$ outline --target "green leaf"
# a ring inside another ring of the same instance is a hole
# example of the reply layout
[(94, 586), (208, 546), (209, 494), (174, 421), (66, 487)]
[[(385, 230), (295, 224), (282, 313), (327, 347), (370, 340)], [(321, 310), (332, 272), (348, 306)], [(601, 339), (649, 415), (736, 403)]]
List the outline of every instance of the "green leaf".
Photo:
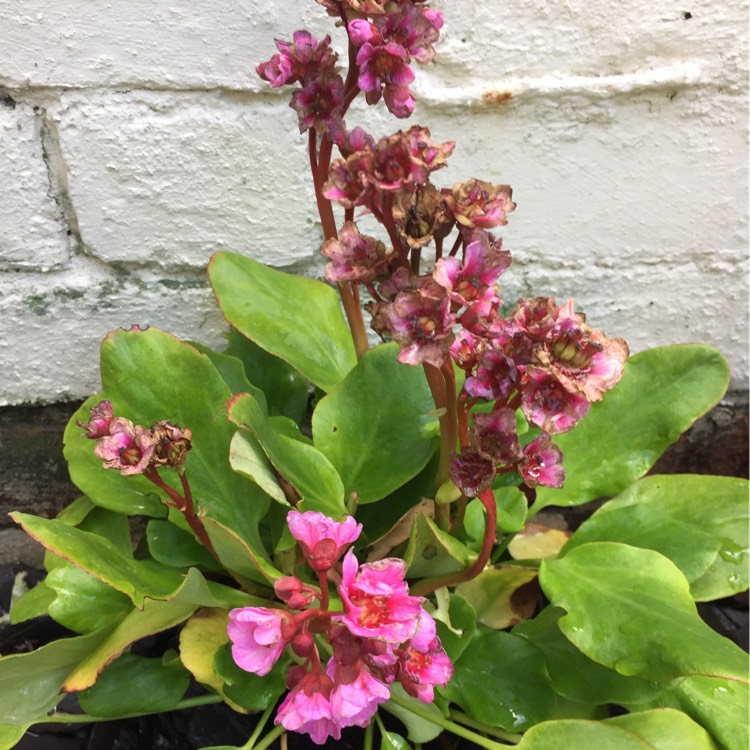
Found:
[(286, 689), (285, 681), (289, 666), (287, 659), (280, 659), (268, 674), (262, 677), (242, 670), (232, 659), (230, 647), (226, 646), (217, 652), (214, 659), (214, 670), (224, 683), (223, 691), (227, 698), (249, 711), (261, 711), (274, 703)]
[(438, 612), (431, 613), (436, 622), (437, 633), (444, 649), (454, 663), (458, 660), (468, 646), (476, 629), (476, 614), (470, 604), (462, 597), (456, 594), (449, 594), (448, 617), (440, 617)]
[(627, 729), (648, 742), (657, 750), (684, 750), (688, 748), (692, 750), (717, 750), (716, 746), (707, 731), (684, 713), (676, 710), (666, 708), (620, 716), (606, 720), (605, 724)]
[(313, 414), (312, 424), (315, 444), (330, 460), (340, 473), (346, 489), (346, 497), (352, 492), (358, 493), (360, 504), (370, 503), (383, 498), (414, 477), (425, 467), (435, 449), (435, 442), (426, 435), (427, 427), (437, 419), (429, 413), (435, 407), (422, 369), (400, 364), (396, 358), (398, 348), (397, 344), (385, 344), (368, 351), (342, 383), (319, 402)]
[[(480, 624), (497, 630), (507, 628), (525, 619), (533, 612), (519, 596), (519, 589), (537, 578), (537, 571), (533, 568), (509, 565), (504, 565), (485, 570), (473, 579), (456, 587), (455, 592), (465, 598), (475, 611)], [(538, 589), (535, 590), (534, 603), (537, 598)]]
[(12, 604), (10, 615), (10, 620), (11, 624), (17, 624), (42, 615), (47, 614), (48, 608), (51, 603), (55, 598), (55, 592), (43, 581), (30, 589)]
[(79, 694), (81, 706), (85, 712), (92, 715), (113, 718), (141, 713), (167, 712), (177, 706), (182, 698), (189, 684), (189, 674), (177, 659), (167, 664), (160, 658), (148, 658), (127, 653), (105, 668), (95, 684)]
[(233, 395), (242, 392), (249, 392), (256, 398), (264, 412), (269, 413), (265, 395), (261, 389), (253, 384), (248, 378), (245, 367), (241, 359), (227, 352), (221, 353), (213, 350), (208, 347), (190, 340), (189, 344), (208, 357), (227, 385)]
[(132, 610), (132, 602), (127, 596), (73, 565), (70, 564), (58, 567), (51, 571), (46, 580), (46, 585), (55, 592), (56, 596), (49, 606), (49, 614), (60, 624), (77, 633), (89, 633), (114, 623)]
[(570, 719), (568, 720), (547, 721), (531, 728), (524, 736), (520, 743), (515, 746), (518, 750), (596, 750), (600, 748), (604, 750), (655, 750), (653, 745), (624, 728), (609, 725), (602, 722)]
[(381, 734), (381, 739), (380, 750), (411, 750), (410, 746), (405, 738), (398, 734), (384, 730)]
[(344, 504), (344, 488), (336, 470), (320, 450), (303, 442), (278, 433), (250, 394), (240, 394), (232, 399), (229, 405), (229, 417), (235, 424), (251, 432), (258, 441), (272, 465), (294, 488), (302, 499), (299, 509), (319, 511), (334, 517), (347, 514)]
[(748, 709), (750, 694), (747, 684), (732, 680), (700, 676), (693, 676), (682, 681), (669, 691), (658, 696), (649, 705), (671, 707), (681, 710), (708, 730), (724, 750), (747, 750), (750, 731), (748, 719)]
[(453, 572), (470, 566), (476, 558), (476, 554), (454, 537), (438, 528), (432, 519), (420, 512), (414, 519), (404, 557), (407, 577), (416, 578)]
[(145, 598), (163, 599), (171, 595), (183, 580), (178, 572), (147, 560), (135, 560), (122, 552), (110, 541), (94, 533), (84, 531), (61, 522), (57, 519), (45, 519), (17, 512), (11, 514), (13, 520), (23, 526), (26, 532), (46, 547), (130, 598), (135, 606), (142, 607)]
[(233, 470), (248, 478), (259, 486), (274, 500), (282, 505), (291, 506), (285, 494), (277, 479), (271, 463), (255, 437), (250, 433), (239, 429), (233, 437), (230, 448), (230, 464)]
[(568, 613), (557, 623), (565, 636), (590, 658), (625, 675), (635, 675), (655, 680), (668, 680), (693, 674), (702, 674), (747, 680), (747, 655), (732, 642), (718, 634), (702, 621), (697, 612), (686, 579), (672, 562), (658, 553), (617, 543), (602, 542), (587, 544), (572, 550), (564, 558), (544, 561), (540, 570), (540, 582), (544, 592), (553, 605), (563, 607)]
[(548, 505), (572, 506), (600, 497), (615, 495), (647, 472), (667, 447), (699, 417), (715, 405), (725, 392), (729, 377), (727, 363), (716, 349), (702, 345), (679, 345), (651, 349), (634, 356), (626, 363), (622, 380), (602, 401), (593, 404), (587, 417), (572, 431), (555, 437), (555, 442), (563, 452), (566, 475), (565, 486), (561, 489), (538, 487), (534, 513)]
[(316, 385), (327, 391), (334, 387), (357, 362), (350, 332), (342, 313), (337, 293), (325, 283), (280, 272), (248, 257), (228, 252), (214, 254), (209, 264), (208, 274), (220, 308), (228, 322), (263, 349), (286, 361)]
[(513, 533), (521, 531), (524, 527), (528, 511), (528, 502), (524, 494), (516, 487), (504, 487), (493, 491), (497, 508), (497, 532), (502, 533)]
[(563, 635), (558, 626), (558, 621), (565, 613), (563, 609), (547, 607), (533, 619), (521, 623), (513, 629), (513, 633), (531, 641), (545, 656), (547, 669), (556, 693), (578, 703), (598, 705), (612, 703), (617, 704), (640, 703), (652, 699), (665, 689), (662, 684), (635, 677), (624, 676), (590, 659), (579, 650)]
[(7, 725), (0, 725), (0, 750), (12, 750), (22, 738), (31, 724), (28, 724), (19, 726)]
[[(417, 744), (421, 744), (432, 741), (443, 731), (441, 727), (415, 714), (405, 707), (390, 700), (383, 704), (382, 708), (398, 718), (406, 726), (408, 739)], [(426, 710), (438, 717), (442, 717), (441, 711), (433, 703), (425, 704), (406, 694), (399, 683), (391, 683), (391, 693), (397, 695), (402, 702), (407, 704), (412, 703), (419, 705), (422, 710)]]
[(142, 609), (134, 609), (112, 630), (106, 639), (97, 646), (76, 668), (66, 679), (64, 688), (68, 691), (84, 690), (94, 684), (102, 669), (133, 643), (141, 638), (157, 633), (184, 622), (200, 607), (214, 607), (221, 608), (227, 605), (222, 599), (223, 587), (210, 586), (196, 568), (191, 568), (179, 587), (165, 600), (148, 600), (144, 602)]
[(522, 731), (548, 718), (556, 708), (556, 696), (546, 671), (544, 655), (526, 640), (510, 633), (495, 631), (477, 631), (466, 649), (454, 665), (454, 673), (447, 687), (439, 689), (442, 695), (459, 705), (473, 719), (492, 726), (498, 726), (510, 731)]
[(80, 661), (84, 658), (108, 636), (109, 631), (105, 629), (87, 635), (57, 640), (32, 652), (11, 655), (0, 658), (0, 724), (24, 725), (38, 721), (54, 708), (62, 697), (60, 691), (67, 677)]
[(264, 350), (233, 328), (227, 336), (229, 344), (225, 352), (241, 360), (250, 382), (263, 391), (268, 407), (267, 413), (271, 416), (279, 415), (288, 417), (299, 425), (306, 415), (308, 406), (308, 383), (295, 369), (286, 362)]
[(220, 570), (217, 562), (204, 546), (200, 544), (191, 533), (188, 533), (169, 521), (159, 520), (150, 520), (145, 531), (150, 554), (155, 560), (163, 565), (182, 569), (199, 565), (212, 570)]
[[(563, 550), (562, 555), (583, 544), (598, 541), (612, 541), (655, 550), (672, 560), (691, 583), (701, 580), (697, 587), (700, 597), (695, 596), (695, 587), (691, 587), (695, 598), (702, 600), (726, 597), (748, 587), (748, 484), (746, 480), (728, 477), (689, 475), (647, 476), (604, 505), (576, 531)], [(712, 564), (714, 569), (705, 576)]]

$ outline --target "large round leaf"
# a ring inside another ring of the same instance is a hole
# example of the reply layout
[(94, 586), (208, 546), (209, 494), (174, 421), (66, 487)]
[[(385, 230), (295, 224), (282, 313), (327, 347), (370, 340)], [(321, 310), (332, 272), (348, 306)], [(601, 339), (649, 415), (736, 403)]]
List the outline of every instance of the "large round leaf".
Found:
[(440, 689), (443, 695), (463, 708), (466, 713), (477, 721), (512, 731), (522, 731), (550, 717), (556, 708), (556, 696), (546, 671), (544, 658), (541, 651), (524, 639), (504, 631), (475, 632), (470, 643), (455, 664), (454, 673), (447, 687)]
[(322, 282), (281, 272), (243, 255), (220, 251), (212, 257), (208, 269), (209, 277), (223, 315), (234, 327), (265, 350), (285, 360), (316, 385), (327, 391), (334, 387), (357, 362), (349, 329), (342, 313), (338, 296), (334, 289)]
[(545, 593), (552, 603), (565, 609), (568, 614), (559, 620), (559, 626), (565, 636), (590, 658), (625, 675), (637, 675), (648, 679), (665, 680), (695, 674), (722, 676), (747, 681), (747, 655), (737, 646), (711, 629), (699, 617), (685, 578), (672, 562), (657, 552), (615, 543), (603, 542), (587, 544), (572, 550), (563, 558), (543, 561), (540, 571), (540, 582)]
[(623, 377), (614, 390), (604, 395), (603, 400), (594, 404), (585, 419), (573, 431), (554, 437), (564, 454), (566, 480), (563, 489), (538, 488), (534, 512), (548, 505), (572, 506), (597, 498), (616, 494), (647, 472), (667, 447), (699, 417), (715, 405), (725, 392), (730, 378), (727, 363), (717, 350), (704, 345), (677, 345), (648, 350), (634, 356), (626, 363)]
[[(610, 541), (656, 550), (672, 560), (681, 570), (690, 583), (694, 598), (704, 600), (725, 597), (748, 587), (748, 483), (745, 479), (696, 475), (647, 476), (603, 506), (577, 530), (563, 550), (563, 555), (587, 542)], [(698, 581), (698, 596), (693, 584)]]
[(386, 344), (370, 350), (340, 385), (320, 401), (313, 415), (313, 432), (315, 444), (339, 471), (347, 492), (357, 492), (360, 503), (370, 503), (385, 497), (416, 475), (427, 463), (435, 448), (434, 442), (426, 433), (426, 427), (437, 419), (429, 413), (435, 406), (422, 370), (399, 363), (396, 358), (397, 344)]

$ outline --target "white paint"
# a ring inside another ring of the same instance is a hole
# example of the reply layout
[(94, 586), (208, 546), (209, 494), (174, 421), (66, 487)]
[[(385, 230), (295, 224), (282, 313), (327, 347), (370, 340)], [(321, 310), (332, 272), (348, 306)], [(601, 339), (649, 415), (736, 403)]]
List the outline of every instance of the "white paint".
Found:
[[(321, 274), (320, 233), (306, 169), (306, 138), (299, 135), (286, 90), (272, 91), (256, 78), (253, 67), (274, 52), (272, 37), (288, 38), (296, 28), (309, 27), (320, 36), (331, 29), (324, 12), (313, 0), (248, 1), (202, 0), (180, 5), (159, 0), (110, 0), (93, 10), (89, 0), (17, 0), (0, 4), (4, 48), (0, 63), (0, 83), (17, 103), (16, 108), (0, 106), (0, 268), (17, 270), (0, 274), (0, 404), (82, 398), (96, 388), (98, 340), (113, 326), (148, 323), (211, 344), (220, 344), (222, 324), (201, 272), (213, 250), (227, 248), (312, 275)], [(746, 7), (742, 0), (711, 0), (696, 7), (668, 0), (662, 3), (523, 0), (511, 5), (494, 0), (436, 0), (447, 21), (435, 61), (421, 72), (413, 88), (419, 103), (412, 122), (396, 122), (381, 108), (355, 106), (349, 119), (379, 136), (416, 122), (430, 127), (436, 139), (458, 141), (448, 168), (434, 176), (441, 186), (473, 176), (513, 185), (518, 208), (501, 234), (516, 260), (502, 280), (505, 299), (532, 293), (576, 298), (592, 323), (628, 340), (633, 351), (660, 344), (702, 341), (715, 344), (730, 360), (734, 387), (747, 387), (747, 66)]]

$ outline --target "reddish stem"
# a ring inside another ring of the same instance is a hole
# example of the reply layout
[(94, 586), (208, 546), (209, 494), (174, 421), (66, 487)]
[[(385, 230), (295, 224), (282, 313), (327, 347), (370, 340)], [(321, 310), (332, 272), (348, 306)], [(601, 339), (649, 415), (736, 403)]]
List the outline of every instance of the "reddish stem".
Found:
[(471, 580), (481, 573), (489, 560), (496, 537), (497, 511), (494, 496), (490, 488), (477, 495), (486, 512), (484, 538), (477, 559), (471, 567), (461, 571), (423, 579), (410, 587), (412, 595), (424, 596), (439, 588), (464, 582)]

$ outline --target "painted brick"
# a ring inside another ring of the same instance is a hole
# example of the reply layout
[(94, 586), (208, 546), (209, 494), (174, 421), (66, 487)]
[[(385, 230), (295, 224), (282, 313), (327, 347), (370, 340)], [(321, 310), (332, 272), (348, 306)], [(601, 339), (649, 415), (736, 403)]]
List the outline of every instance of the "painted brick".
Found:
[(49, 177), (43, 156), (41, 129), (42, 118), (29, 105), (16, 101), (11, 96), (0, 96), (0, 270), (47, 270), (64, 264), (68, 257), (68, 243), (65, 226), (58, 206), (52, 197)]
[(236, 97), (214, 93), (181, 94), (141, 91), (137, 92), (72, 93), (64, 95), (59, 127), (62, 152), (70, 172), (70, 191), (87, 251), (106, 263), (155, 264), (163, 268), (204, 267), (215, 250), (228, 249), (249, 254), (272, 265), (288, 265), (317, 253), (322, 237), (314, 219), (312, 185), (302, 176), (307, 168), (305, 141), (297, 131), (295, 113), (277, 98)]

